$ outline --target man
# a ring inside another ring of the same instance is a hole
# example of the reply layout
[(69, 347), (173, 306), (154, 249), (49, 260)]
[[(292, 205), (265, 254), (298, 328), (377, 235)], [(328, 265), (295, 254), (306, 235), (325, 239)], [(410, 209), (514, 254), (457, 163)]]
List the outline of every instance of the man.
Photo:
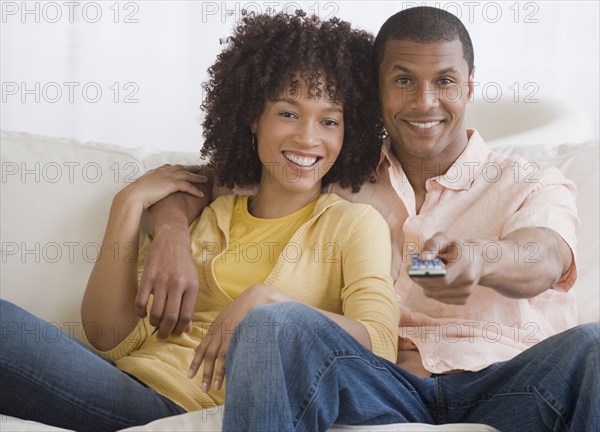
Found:
[[(599, 325), (576, 326), (574, 296), (569, 290), (576, 278), (575, 249), (577, 220), (573, 185), (555, 169), (532, 172), (526, 161), (490, 152), (476, 131), (465, 129), (465, 108), (473, 92), (474, 58), (471, 40), (461, 21), (437, 8), (419, 7), (399, 12), (387, 20), (377, 36), (374, 49), (382, 117), (388, 134), (373, 183), (364, 185), (357, 195), (335, 186), (333, 190), (349, 200), (367, 202), (378, 209), (390, 225), (393, 244), (392, 269), (401, 316), (397, 364), (389, 363), (369, 353), (341, 331), (332, 337), (325, 317), (289, 302), (254, 309), (238, 327), (227, 357), (228, 384), (224, 430), (324, 430), (333, 423), (374, 424), (403, 422), (444, 423), (468, 422), (485, 423), (502, 430), (596, 430), (600, 429)], [(151, 310), (151, 319), (161, 324), (162, 336), (183, 331), (195, 289), (193, 281), (167, 288), (170, 275), (184, 274), (180, 280), (192, 281), (195, 270), (183, 247), (188, 217), (165, 206), (154, 208), (155, 247), (153, 261), (179, 259), (162, 277), (156, 264), (145, 271), (138, 297), (141, 315), (151, 290), (160, 301)], [(433, 278), (408, 276), (408, 257), (416, 251), (423, 258), (438, 256), (446, 263), (446, 275)], [(289, 322), (307, 330), (292, 338), (283, 334)], [(244, 337), (251, 330), (264, 337)]]

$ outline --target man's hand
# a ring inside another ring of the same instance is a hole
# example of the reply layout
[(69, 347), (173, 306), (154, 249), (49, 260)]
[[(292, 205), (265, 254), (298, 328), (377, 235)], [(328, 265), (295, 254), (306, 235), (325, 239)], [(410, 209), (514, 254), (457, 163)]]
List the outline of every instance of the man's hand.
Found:
[(178, 336), (184, 331), (191, 329), (191, 322), (195, 306), (198, 284), (197, 270), (191, 256), (189, 230), (189, 224), (198, 217), (202, 210), (211, 200), (212, 179), (206, 167), (181, 167), (185, 169), (191, 169), (198, 179), (194, 184), (198, 194), (174, 193), (155, 203), (144, 212), (142, 222), (144, 229), (154, 237), (148, 252), (135, 301), (136, 314), (140, 317), (145, 317), (150, 294), (154, 297), (149, 319), (151, 325), (158, 327), (158, 338), (166, 338), (171, 335)]
[(546, 228), (531, 227), (516, 230), (497, 240), (459, 240), (444, 233), (437, 233), (425, 242), (420, 259), (431, 259), (438, 255), (446, 265), (446, 273), (444, 277), (429, 278), (417, 277), (412, 279), (422, 287), (426, 296), (450, 304), (466, 304), (478, 285), (488, 287), (507, 297), (518, 299), (534, 297), (553, 287), (570, 268), (572, 263), (572, 253), (567, 243), (555, 232)]
[(144, 268), (135, 302), (137, 316), (144, 317), (146, 314), (148, 301), (151, 293), (153, 294), (153, 301), (149, 319), (151, 325), (159, 327), (157, 337), (164, 338), (181, 335), (185, 331), (190, 331), (195, 305), (196, 297), (199, 286), (197, 269), (191, 256), (189, 230), (176, 227), (166, 227), (156, 231), (155, 235), (147, 254)]
[[(427, 297), (432, 298), (444, 303), (461, 305), (466, 303), (480, 281), (482, 266), (481, 254), (474, 249), (470, 249), (471, 253), (467, 253), (464, 248), (456, 239), (452, 239), (443, 233), (437, 233), (425, 242), (421, 255), (421, 259), (428, 260), (438, 257), (446, 264), (446, 274), (442, 277), (416, 277), (412, 279), (423, 288), (424, 293)], [(476, 247), (470, 243), (473, 248)]]
[(202, 389), (205, 393), (210, 389), (214, 374), (215, 389), (220, 389), (224, 381), (227, 352), (235, 328), (246, 316), (251, 308), (259, 305), (294, 300), (293, 298), (266, 284), (258, 284), (250, 287), (224, 309), (211, 325), (206, 336), (196, 349), (196, 353), (189, 370), (188, 377), (191, 378), (195, 376), (200, 366), (204, 361)]

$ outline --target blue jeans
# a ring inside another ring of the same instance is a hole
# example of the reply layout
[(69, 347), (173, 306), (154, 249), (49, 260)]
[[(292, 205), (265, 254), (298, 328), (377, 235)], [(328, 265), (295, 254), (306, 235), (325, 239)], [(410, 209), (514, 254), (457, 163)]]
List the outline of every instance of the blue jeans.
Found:
[(53, 325), (39, 319), (11, 303), (0, 299), (0, 413), (69, 429), (88, 431), (110, 431), (147, 423), (160, 418), (185, 413), (184, 409), (99, 357), (82, 344)]
[(480, 371), (419, 378), (396, 365), (372, 354), (328, 318), (306, 306), (290, 302), (254, 308), (237, 328), (228, 352), (224, 431), (324, 431), (333, 424), (378, 424), (415, 422), (435, 424), (452, 423), (484, 423), (505, 432), (516, 431), (600, 431), (600, 326), (596, 324), (581, 325), (543, 341), (509, 361), (494, 364)]

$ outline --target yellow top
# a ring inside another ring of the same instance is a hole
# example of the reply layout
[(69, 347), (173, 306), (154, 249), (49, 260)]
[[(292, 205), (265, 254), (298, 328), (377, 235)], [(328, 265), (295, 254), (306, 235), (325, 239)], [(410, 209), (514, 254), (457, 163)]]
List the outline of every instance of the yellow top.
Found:
[[(333, 194), (324, 194), (317, 201), (309, 220), (296, 231), (275, 263), (265, 282), (308, 305), (350, 317), (362, 323), (368, 331), (373, 352), (391, 361), (396, 361), (399, 317), (390, 275), (391, 250), (389, 228), (382, 216), (369, 205), (350, 203)], [(224, 386), (220, 391), (210, 390), (208, 394), (201, 391), (202, 365), (194, 379), (187, 379), (187, 373), (194, 355), (194, 350), (208, 331), (210, 325), (222, 310), (234, 300), (221, 287), (215, 276), (214, 265), (227, 248), (235, 196), (227, 195), (215, 200), (190, 227), (192, 254), (197, 266), (200, 288), (198, 292), (191, 333), (159, 341), (153, 334), (147, 318), (140, 320), (129, 336), (113, 350), (99, 353), (102, 357), (113, 360), (118, 368), (136, 377), (147, 385), (189, 411), (215, 406), (224, 403)], [(147, 238), (140, 252), (140, 274), (150, 242)]]
[(254, 217), (248, 210), (248, 196), (238, 196), (235, 201), (229, 233), (229, 243), (226, 252), (215, 261), (214, 268), (216, 278), (223, 290), (230, 296), (235, 299), (246, 289), (252, 285), (264, 282), (284, 248), (298, 228), (309, 220), (316, 204), (317, 200), (297, 211), (281, 218), (265, 219)]

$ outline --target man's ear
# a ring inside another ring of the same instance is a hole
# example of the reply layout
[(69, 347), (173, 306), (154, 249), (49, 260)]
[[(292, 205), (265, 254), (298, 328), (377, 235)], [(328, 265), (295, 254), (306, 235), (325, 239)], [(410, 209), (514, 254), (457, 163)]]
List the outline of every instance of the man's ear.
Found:
[(468, 79), (468, 100), (471, 101), (473, 100), (474, 90), (474, 82), (475, 68), (474, 66)]

